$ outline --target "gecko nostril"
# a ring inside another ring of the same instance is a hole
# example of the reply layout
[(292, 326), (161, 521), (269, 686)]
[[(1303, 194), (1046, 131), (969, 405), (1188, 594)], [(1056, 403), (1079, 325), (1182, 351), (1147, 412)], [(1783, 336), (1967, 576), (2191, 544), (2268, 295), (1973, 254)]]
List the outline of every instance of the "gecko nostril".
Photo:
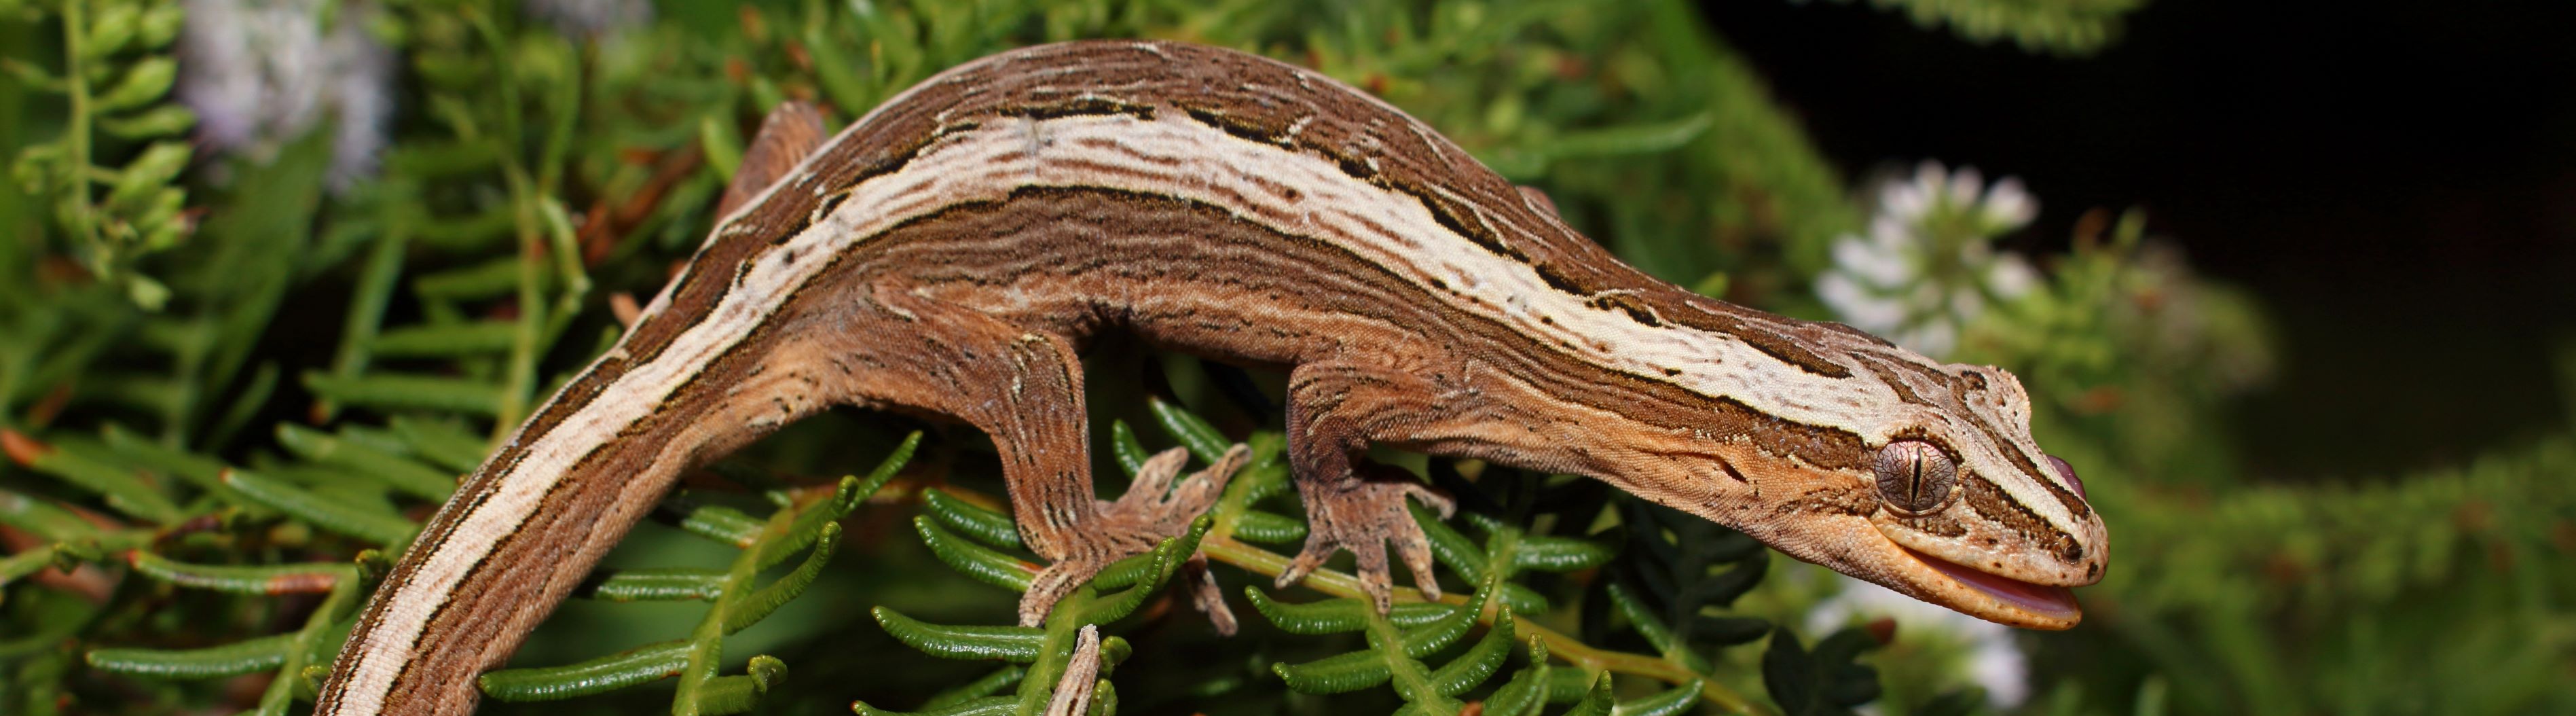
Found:
[(2080, 498), (2086, 498), (2085, 490), (2082, 482), (2073, 467), (2064, 460), (2053, 455), (2047, 455), (2047, 459), (2054, 469), (2069, 485)]

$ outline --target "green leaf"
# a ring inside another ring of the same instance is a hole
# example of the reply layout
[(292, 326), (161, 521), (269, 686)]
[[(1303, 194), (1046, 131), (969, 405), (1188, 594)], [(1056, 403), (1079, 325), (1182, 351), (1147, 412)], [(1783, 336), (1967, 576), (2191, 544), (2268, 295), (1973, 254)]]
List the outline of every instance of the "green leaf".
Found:
[(726, 572), (689, 568), (641, 568), (596, 572), (574, 591), (574, 596), (616, 602), (690, 600), (714, 601), (721, 593)]
[(155, 56), (139, 60), (113, 88), (93, 98), (96, 111), (110, 113), (131, 109), (155, 100), (167, 93), (175, 78), (176, 63), (171, 58)]
[(276, 437), (287, 450), (312, 461), (345, 468), (354, 476), (383, 483), (401, 492), (432, 501), (445, 501), (457, 486), (458, 476), (425, 466), (406, 457), (299, 426), (281, 423), (277, 428)]
[(1013, 664), (995, 670), (975, 680), (943, 691), (934, 695), (923, 704), (923, 709), (934, 709), (957, 705), (991, 696), (1020, 683), (1027, 670), (1024, 666)]
[(1436, 561), (1449, 567), (1469, 582), (1482, 583), (1487, 575), (1486, 554), (1482, 547), (1443, 521), (1434, 513), (1420, 505), (1408, 502), (1407, 507), (1417, 524), (1423, 529), (1430, 549)]
[(47, 448), (26, 464), (30, 469), (56, 477), (69, 484), (102, 496), (110, 507), (129, 515), (160, 524), (174, 523), (184, 518), (183, 512), (157, 487), (146, 482), (132, 471), (115, 467), (82, 449), (79, 443), (68, 443)]
[(958, 626), (936, 625), (918, 621), (886, 607), (877, 607), (870, 612), (888, 634), (908, 646), (932, 656), (951, 659), (998, 660), (1023, 664), (1035, 662), (1039, 657), (1047, 635), (1043, 629), (1014, 626)]
[(715, 505), (698, 505), (681, 498), (664, 501), (662, 509), (675, 509), (679, 511), (678, 526), (685, 531), (720, 543), (747, 549), (756, 544), (765, 526), (764, 522), (733, 508)]
[(1614, 609), (1630, 623), (1631, 628), (1641, 636), (1656, 650), (1663, 653), (1672, 653), (1679, 650), (1677, 642), (1669, 626), (1625, 585), (1616, 581), (1610, 581), (1603, 588)]
[[(1298, 664), (1274, 664), (1273, 669), (1294, 691), (1305, 693), (1337, 693), (1359, 690), (1386, 683), (1394, 676), (1392, 659), (1416, 660), (1427, 657), (1453, 644), (1476, 624), (1487, 590), (1482, 590), (1465, 606), (1449, 607), (1449, 613), (1420, 627), (1402, 630), (1390, 652), (1390, 645), (1379, 643), (1372, 628), (1371, 649)], [(1255, 605), (1266, 617), (1282, 611), (1292, 622), (1273, 621), (1292, 632), (1342, 626), (1349, 617), (1339, 612), (1347, 607), (1307, 610), (1302, 614), (1280, 609), (1277, 604), (1265, 606), (1261, 597), (1255, 596)], [(1373, 605), (1361, 599), (1334, 600), (1354, 604), (1364, 627), (1379, 619)], [(1507, 651), (1512, 638), (1506, 633), (1497, 648)], [(1497, 625), (1506, 623), (1507, 606), (1497, 617)], [(1489, 668), (1477, 679), (1477, 683), (1492, 673)]]
[(1496, 172), (1516, 181), (1527, 181), (1544, 177), (1547, 167), (1556, 160), (1623, 156), (1666, 153), (1685, 146), (1706, 132), (1712, 124), (1714, 114), (1703, 112), (1671, 121), (1566, 132), (1525, 148), (1506, 148), (1486, 155)]
[(26, 530), (46, 539), (56, 541), (74, 541), (92, 539), (99, 535), (99, 529), (70, 510), (45, 500), (6, 490), (0, 490), (0, 524)]
[(804, 45), (814, 56), (814, 69), (818, 82), (835, 105), (854, 111), (860, 111), (875, 104), (879, 96), (868, 89), (870, 85), (855, 69), (875, 64), (860, 62), (844, 54), (844, 41), (827, 34), (827, 28), (832, 26), (824, 22), (809, 22), (804, 27)]
[(1609, 562), (1616, 554), (1612, 548), (1590, 540), (1556, 537), (1526, 536), (1519, 539), (1512, 552), (1513, 563), (1516, 569), (1531, 569), (1553, 572), (1568, 572), (1599, 567)]
[(940, 560), (956, 570), (980, 581), (1010, 590), (1026, 592), (1038, 569), (1018, 559), (956, 537), (942, 529), (929, 517), (915, 517), (914, 524), (922, 540)]
[(1583, 697), (1576, 707), (1566, 712), (1563, 716), (1611, 716), (1614, 712), (1614, 698), (1612, 690), (1612, 678), (1609, 672), (1605, 671), (1600, 673), (1594, 678), (1592, 687)]
[(220, 565), (202, 565), (176, 562), (149, 552), (136, 550), (127, 553), (126, 560), (136, 571), (149, 577), (183, 587), (250, 595), (272, 596), (282, 594), (327, 592), (342, 583), (356, 579), (355, 566), (343, 564)]
[(1824, 713), (1825, 705), (1820, 683), (1821, 677), (1813, 656), (1805, 649), (1796, 636), (1785, 628), (1774, 628), (1771, 641), (1762, 658), (1762, 672), (1766, 690), (1787, 716), (1800, 716)]
[(393, 410), (412, 409), (492, 418), (499, 413), (501, 388), (497, 385), (477, 380), (415, 375), (379, 374), (346, 378), (317, 373), (307, 373), (303, 378), (304, 385), (316, 394), (351, 405)]
[(710, 167), (724, 180), (730, 181), (737, 172), (744, 152), (743, 143), (730, 121), (724, 121), (721, 115), (711, 114), (700, 118), (699, 127), (700, 145)]
[(1149, 401), (1148, 405), (1162, 427), (1193, 454), (1200, 462), (1213, 464), (1220, 459), (1233, 443), (1202, 418), (1182, 408), (1157, 398)]
[(602, 693), (678, 675), (687, 662), (689, 641), (673, 640), (566, 666), (512, 669), (485, 673), (478, 678), (478, 685), (484, 694), (500, 701), (515, 702), (559, 700)]
[[(412, 280), (413, 292), (423, 299), (465, 300), (488, 299), (513, 294), (518, 288), (522, 261), (514, 256), (417, 276)], [(424, 240), (435, 240), (443, 234), (478, 237), (507, 234), (513, 215), (504, 211), (495, 211), (464, 219), (451, 219), (424, 228), (422, 233)], [(538, 289), (551, 290), (552, 274), (540, 274)]]
[(893, 711), (875, 708), (863, 702), (854, 702), (852, 706), (854, 712), (862, 716), (1002, 716), (1017, 713), (1019, 700), (1013, 697), (995, 696), (936, 707), (925, 707), (923, 711), (909, 712)]
[(972, 539), (997, 548), (1018, 549), (1023, 546), (1015, 523), (1007, 515), (966, 502), (950, 495), (945, 490), (933, 489), (922, 491), (923, 511), (943, 525), (954, 529)]
[(382, 510), (303, 490), (279, 481), (246, 471), (235, 470), (227, 473), (222, 481), (258, 504), (306, 521), (327, 530), (390, 546), (405, 544), (416, 533), (418, 526), (409, 520)]
[(1392, 675), (1384, 654), (1374, 651), (1363, 651), (1344, 654), (1299, 664), (1274, 663), (1273, 670), (1292, 692), (1310, 694), (1330, 694), (1354, 692), (1371, 688), (1387, 683)]
[[(1368, 612), (1375, 607), (1368, 599), (1342, 598), (1301, 604), (1280, 602), (1257, 586), (1245, 586), (1245, 592), (1257, 611), (1282, 630), (1297, 634), (1319, 634), (1359, 631), (1367, 627)], [(1443, 603), (1408, 602), (1393, 605), (1388, 619), (1399, 627), (1412, 628), (1456, 617), (1465, 607)]]
[(296, 634), (288, 633), (200, 649), (174, 650), (124, 648), (97, 649), (87, 652), (84, 659), (93, 668), (112, 673), (170, 679), (203, 679), (235, 676), (276, 669), (284, 664), (290, 650), (297, 646)]
[(1647, 697), (1620, 703), (1614, 711), (1620, 716), (1679, 716), (1692, 710), (1698, 705), (1702, 684), (1700, 680), (1691, 680), (1683, 684)]
[[(13, 57), (0, 57), (0, 71), (4, 71), (24, 85), (55, 93), (63, 93), (66, 89), (66, 83), (41, 67)], [(58, 154), (60, 145), (40, 145), (29, 148), (29, 152), (48, 147), (55, 147)]]
[(518, 328), (517, 323), (498, 321), (478, 321), (468, 323), (419, 325), (383, 332), (368, 344), (371, 351), (379, 356), (391, 358), (444, 358), (506, 353), (512, 348)]
[[(1078, 621), (1088, 624), (1102, 624), (1124, 618), (1152, 598), (1190, 555), (1196, 552), (1198, 543), (1213, 523), (1212, 518), (1202, 514), (1193, 521), (1189, 530), (1179, 536), (1165, 539), (1151, 552), (1143, 556), (1149, 558), (1143, 572), (1135, 577), (1122, 580), (1132, 582), (1133, 586), (1089, 605), (1078, 612)], [(1095, 577), (1094, 588), (1111, 584)]]
[(81, 48), (84, 60), (95, 60), (108, 57), (122, 50), (128, 42), (134, 38), (140, 28), (142, 16), (141, 4), (99, 3), (97, 15), (92, 16), (88, 33)]
[(1146, 449), (1130, 426), (1123, 420), (1113, 420), (1112, 425), (1112, 450), (1115, 460), (1128, 475), (1132, 476), (1141, 471), (1143, 465), (1152, 453)]
[(677, 711), (704, 716), (744, 713), (754, 710), (760, 697), (787, 677), (787, 669), (783, 661), (767, 655), (757, 655), (748, 661), (747, 674), (717, 677), (709, 681), (688, 698), (689, 709)]
[(469, 432), (453, 423), (397, 416), (389, 422), (393, 432), (413, 454), (450, 471), (465, 473), (475, 470), (481, 465), (489, 449), (488, 439)]
[(98, 432), (108, 450), (134, 464), (182, 479), (238, 505), (242, 505), (242, 497), (224, 482), (224, 463), (215, 459), (165, 446), (119, 425), (109, 425)]
[(787, 602), (802, 594), (820, 574), (836, 549), (841, 527), (837, 522), (824, 522), (805, 562), (770, 585), (727, 604), (724, 619), (726, 633), (737, 632), (765, 618)]
[(185, 12), (182, 3), (161, 3), (152, 7), (144, 13), (138, 24), (136, 46), (143, 48), (161, 48), (171, 43), (184, 24)]
[(1260, 510), (1246, 510), (1237, 514), (1232, 534), (1237, 539), (1254, 543), (1292, 545), (1301, 544), (1308, 534), (1306, 523), (1296, 519)]
[(1514, 638), (1514, 623), (1511, 609), (1507, 606), (1498, 610), (1494, 623), (1483, 638), (1466, 652), (1438, 669), (1432, 675), (1432, 684), (1437, 693), (1446, 696), (1457, 696), (1479, 686), (1497, 672), (1508, 657)]
[(58, 559), (64, 555), (59, 545), (46, 545), (28, 549), (0, 558), (0, 587), (26, 576), (56, 565)]
[(1551, 668), (1548, 662), (1548, 651), (1544, 637), (1532, 636), (1526, 641), (1530, 665), (1516, 672), (1512, 678), (1484, 701), (1484, 713), (1488, 716), (1529, 716), (1541, 711), (1549, 691), (1547, 685)]

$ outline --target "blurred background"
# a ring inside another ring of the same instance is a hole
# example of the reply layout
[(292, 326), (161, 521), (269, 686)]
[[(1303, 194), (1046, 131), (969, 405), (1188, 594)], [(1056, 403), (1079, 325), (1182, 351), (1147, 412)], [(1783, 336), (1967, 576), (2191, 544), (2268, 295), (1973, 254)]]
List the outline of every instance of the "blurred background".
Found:
[[(711, 206), (763, 111), (790, 98), (820, 103), (837, 127), (934, 71), (1011, 46), (1089, 37), (1154, 37), (1237, 47), (1325, 72), (1420, 116), (1508, 178), (1546, 191), (1571, 224), (1653, 274), (1708, 295), (1802, 318), (1848, 322), (1936, 356), (2012, 369), (2031, 391), (2039, 440), (2078, 467), (2112, 534), (2112, 567), (2072, 632), (2016, 632), (1941, 612), (1830, 574), (1658, 519), (1586, 485), (1441, 460), (1411, 463), (1454, 488), (1492, 493), (1513, 530), (1612, 545), (1615, 559), (1517, 585), (1555, 605), (1523, 619), (1632, 661), (1611, 668), (1627, 713), (2576, 714), (2576, 239), (2576, 10), (2563, 4), (2223, 3), (2200, 0), (1985, 0), (1301, 3), (1254, 0), (662, 3), (633, 0), (0, 0), (0, 324), (0, 713), (298, 712), (379, 560), (506, 429), (619, 334), (618, 312), (648, 300), (713, 222)], [(796, 602), (724, 643), (720, 673), (761, 672), (769, 654), (795, 670), (757, 703), (759, 712), (844, 712), (851, 700), (911, 709), (988, 671), (904, 650), (866, 615), (877, 604), (945, 622), (1007, 623), (1012, 595), (950, 572), (903, 527), (918, 506), (890, 497), (858, 511), (839, 557)], [(1284, 686), (1270, 668), (1368, 644), (1268, 630), (1241, 603), (1248, 634), (1219, 640), (1187, 608), (1154, 610), (1121, 626), (1137, 653), (1113, 678), (1124, 709), (1141, 713), (1317, 713), (1458, 707), (1383, 688), (1329, 697)], [(1148, 398), (1183, 405), (1235, 439), (1276, 433), (1277, 381), (1110, 341), (1089, 354), (1097, 426), (1160, 423)], [(817, 477), (868, 471), (916, 424), (882, 415), (834, 412), (769, 439), (682, 497), (756, 513), (809, 500)], [(570, 664), (662, 639), (690, 639), (704, 602), (598, 599), (567, 605), (512, 665)], [(897, 484), (998, 495), (989, 451), (972, 432), (929, 426), (931, 437)], [(612, 564), (721, 569), (735, 558), (679, 506), (629, 539)], [(558, 705), (490, 704), (488, 712), (705, 708), (666, 680)], [(1713, 685), (1652, 711), (1640, 706), (1685, 676)], [(1257, 568), (1220, 558), (1226, 588), (1269, 582)], [(343, 574), (278, 592), (259, 579)], [(1609, 608), (1624, 583), (1648, 606)]]

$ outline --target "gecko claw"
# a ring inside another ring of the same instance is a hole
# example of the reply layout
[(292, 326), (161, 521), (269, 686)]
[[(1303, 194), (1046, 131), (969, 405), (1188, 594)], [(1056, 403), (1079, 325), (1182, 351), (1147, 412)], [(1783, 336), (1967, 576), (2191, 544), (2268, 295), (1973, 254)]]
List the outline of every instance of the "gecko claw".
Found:
[[(1194, 518), (1208, 510), (1222, 493), (1227, 481), (1248, 462), (1249, 448), (1238, 443), (1212, 464), (1173, 485), (1189, 455), (1177, 448), (1157, 454), (1142, 464), (1127, 493), (1114, 502), (1096, 501), (1094, 511), (1064, 533), (1063, 553), (1035, 576), (1019, 605), (1020, 624), (1032, 627), (1041, 625), (1056, 603), (1109, 564), (1126, 557), (1151, 551), (1163, 540), (1185, 532)], [(1182, 577), (1193, 581), (1194, 596), (1221, 634), (1232, 634), (1235, 620), (1219, 598), (1210, 609), (1207, 595), (1216, 594), (1213, 575), (1206, 572), (1202, 555), (1194, 554), (1191, 559), (1200, 567), (1184, 570)]]

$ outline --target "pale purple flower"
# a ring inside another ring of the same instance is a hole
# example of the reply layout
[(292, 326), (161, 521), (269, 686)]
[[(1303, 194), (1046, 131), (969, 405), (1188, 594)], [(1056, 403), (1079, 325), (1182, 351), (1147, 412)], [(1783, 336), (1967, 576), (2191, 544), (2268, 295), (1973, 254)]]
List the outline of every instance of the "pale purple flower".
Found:
[(374, 172), (378, 153), (385, 144), (395, 58), (363, 28), (375, 8), (370, 3), (317, 0), (186, 0), (186, 21), (178, 47), (179, 75), (175, 95), (198, 115), (198, 135), (208, 146), (257, 161), (267, 161), (280, 145), (301, 137), (327, 116), (331, 120), (333, 156), (328, 175), (334, 189), (345, 189)]
[(588, 39), (610, 36), (624, 29), (643, 25), (651, 21), (654, 9), (650, 0), (522, 0), (523, 12), (552, 24), (557, 32), (568, 37)]
[(2037, 204), (2017, 179), (2007, 177), (1988, 186), (1975, 168), (1946, 171), (1939, 163), (1926, 161), (1908, 179), (1886, 182), (1875, 193), (1875, 209), (1866, 235), (1847, 234), (1836, 239), (1831, 252), (1833, 265), (1816, 279), (1817, 294), (1843, 321), (1928, 355), (1942, 355), (1955, 348), (1959, 332), (1995, 301), (2024, 295), (2037, 285), (2038, 274), (2021, 256), (1993, 251), (1991, 240), (2027, 225), (2036, 216)]

